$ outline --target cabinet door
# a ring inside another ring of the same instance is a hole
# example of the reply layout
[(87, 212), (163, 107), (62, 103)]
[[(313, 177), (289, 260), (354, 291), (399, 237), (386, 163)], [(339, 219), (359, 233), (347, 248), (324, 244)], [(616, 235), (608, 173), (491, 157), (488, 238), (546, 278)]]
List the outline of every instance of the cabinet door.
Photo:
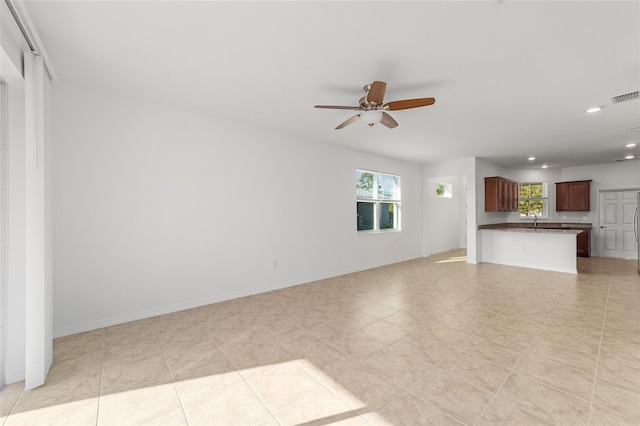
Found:
[(518, 183), (514, 182), (512, 182), (511, 193), (512, 201), (510, 210), (516, 212), (519, 210), (518, 205)]
[(563, 183), (556, 183), (556, 211), (567, 211), (568, 209), (567, 186), (567, 184)]
[(583, 257), (590, 257), (590, 229), (584, 229), (583, 232), (577, 235), (577, 255)]
[(590, 187), (589, 182), (571, 182), (566, 184), (566, 191), (568, 200), (568, 210), (575, 211), (590, 211)]
[(507, 203), (507, 196), (506, 198), (507, 190), (507, 186), (508, 182), (502, 179), (498, 179), (498, 193), (499, 211), (506, 211), (508, 206)]
[(498, 178), (494, 177), (486, 177), (485, 180), (485, 211), (490, 212), (494, 212), (499, 211), (499, 207), (500, 207), (498, 202), (499, 198), (498, 187)]

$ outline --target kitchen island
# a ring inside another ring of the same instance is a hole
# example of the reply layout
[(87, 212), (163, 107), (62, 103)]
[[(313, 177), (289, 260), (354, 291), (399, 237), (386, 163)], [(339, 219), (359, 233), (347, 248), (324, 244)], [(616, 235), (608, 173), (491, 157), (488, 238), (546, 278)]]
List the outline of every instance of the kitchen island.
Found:
[(566, 227), (548, 227), (519, 226), (482, 225), (478, 227), (481, 232), (482, 249), (481, 256), (482, 262), (493, 263), (577, 274), (577, 267), (576, 249), (577, 245), (577, 235), (584, 231), (580, 229), (570, 229)]

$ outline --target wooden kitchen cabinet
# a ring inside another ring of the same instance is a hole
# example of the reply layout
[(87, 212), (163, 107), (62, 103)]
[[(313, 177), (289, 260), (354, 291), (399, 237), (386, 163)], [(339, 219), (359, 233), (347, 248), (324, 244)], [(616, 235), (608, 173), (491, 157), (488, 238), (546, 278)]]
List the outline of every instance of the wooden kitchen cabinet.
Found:
[(490, 212), (518, 211), (518, 183), (505, 178), (495, 176), (497, 177), (485, 177), (485, 211)]
[(584, 257), (590, 257), (590, 229), (584, 228), (582, 233), (577, 235), (577, 256)]
[(590, 186), (591, 180), (582, 180), (584, 181), (556, 182), (556, 211), (590, 211)]

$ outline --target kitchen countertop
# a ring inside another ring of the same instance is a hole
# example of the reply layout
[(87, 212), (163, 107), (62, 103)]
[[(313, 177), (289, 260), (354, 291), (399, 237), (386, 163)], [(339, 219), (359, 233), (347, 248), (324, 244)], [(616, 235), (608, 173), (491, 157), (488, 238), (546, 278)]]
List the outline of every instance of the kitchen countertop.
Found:
[[(477, 229), (509, 230), (519, 232), (525, 232), (528, 230), (535, 230), (539, 231), (541, 229), (553, 231), (562, 230), (592, 229), (592, 223), (580, 223), (558, 222), (549, 222), (539, 221), (536, 227), (534, 227), (532, 222), (529, 221), (525, 222), (513, 222), (479, 225)], [(560, 228), (562, 229), (555, 229)]]
[(535, 233), (562, 234), (579, 234), (585, 231), (581, 229), (568, 229), (556, 228), (558, 229), (539, 227), (505, 227), (501, 228), (481, 228), (480, 230), (486, 231), (505, 232)]

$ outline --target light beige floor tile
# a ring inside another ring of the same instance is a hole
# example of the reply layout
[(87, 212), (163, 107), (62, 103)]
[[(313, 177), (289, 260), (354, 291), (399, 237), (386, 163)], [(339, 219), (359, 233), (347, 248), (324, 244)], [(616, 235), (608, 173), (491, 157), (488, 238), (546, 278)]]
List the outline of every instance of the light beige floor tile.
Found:
[(603, 343), (608, 343), (628, 347), (632, 349), (637, 352), (640, 352), (640, 332), (636, 332), (630, 333), (619, 331), (615, 329), (609, 328), (605, 328), (602, 338)]
[(119, 364), (122, 362), (130, 361), (133, 359), (142, 359), (162, 355), (162, 348), (155, 337), (152, 339), (145, 339), (119, 343), (108, 344), (105, 350), (104, 361), (105, 365), (110, 365)]
[(192, 402), (196, 403), (204, 401), (212, 395), (215, 395), (236, 384), (243, 381), (242, 376), (236, 371), (230, 372), (198, 377), (177, 381), (174, 383), (178, 394), (183, 403)]
[(5, 424), (7, 426), (24, 426), (31, 425), (35, 426), (48, 425), (68, 425), (72, 426), (87, 425), (96, 425), (98, 414), (98, 396), (93, 398), (70, 400), (64, 402), (45, 404), (36, 404), (37, 408), (33, 407), (29, 408), (22, 408), (19, 403), (7, 418)]
[(493, 342), (478, 336), (473, 336), (458, 347), (459, 350), (484, 359), (503, 368), (511, 370), (516, 364), (523, 353), (507, 347), (498, 343)]
[(622, 346), (606, 342), (601, 343), (600, 358), (602, 360), (608, 360), (632, 366), (640, 365), (640, 351), (635, 350), (626, 346)]
[(164, 351), (167, 351), (185, 346), (199, 343), (203, 341), (212, 340), (205, 328), (200, 326), (195, 326), (185, 329), (177, 330), (173, 329), (163, 330), (158, 333), (158, 342)]
[(449, 347), (455, 348), (460, 345), (473, 334), (469, 332), (462, 332), (451, 328), (443, 324), (435, 322), (431, 322), (427, 327), (418, 330), (415, 332)]
[(355, 359), (363, 360), (369, 358), (389, 346), (372, 337), (358, 331), (343, 337), (327, 338), (325, 341), (336, 348)]
[(487, 324), (476, 333), (476, 336), (482, 337), (493, 342), (498, 343), (511, 348), (517, 351), (522, 351), (526, 349), (533, 339), (533, 335), (523, 333), (507, 328)]
[(13, 383), (6, 386), (0, 393), (0, 424), (4, 424), (5, 419), (9, 415), (15, 404), (20, 397), (24, 389), (24, 380), (19, 382)]
[(491, 318), (487, 319), (481, 318), (482, 319), (466, 316), (455, 311), (453, 313), (449, 313), (435, 320), (439, 323), (463, 333), (472, 334), (476, 332), (492, 319)]
[(608, 408), (621, 413), (626, 417), (640, 419), (640, 390), (627, 388), (618, 383), (610, 382), (599, 377), (596, 381), (593, 398), (593, 403), (602, 407)]
[(230, 372), (234, 372), (235, 368), (213, 341), (209, 339), (198, 343), (178, 348), (165, 352), (165, 357), (170, 371), (174, 381), (180, 381)]
[(405, 388), (412, 384), (433, 367), (433, 365), (415, 354), (393, 347), (384, 350), (363, 362), (365, 365), (377, 373), (387, 378), (400, 387)]
[(409, 389), (410, 392), (425, 401), (431, 404), (452, 417), (465, 424), (473, 424), (483, 412), (491, 400), (492, 394), (488, 392), (475, 387), (453, 376), (442, 370), (435, 368), (415, 383)]
[(439, 363), (437, 367), (452, 375), (475, 386), (493, 393), (499, 388), (506, 379), (510, 372), (509, 370), (498, 366), (484, 359), (462, 352), (456, 351)]
[(325, 386), (335, 394), (351, 408), (366, 417), (370, 413), (380, 410), (403, 392), (402, 388), (396, 385), (389, 379), (380, 375), (363, 365), (355, 365), (354, 367), (345, 372), (333, 379), (325, 382)]
[(527, 376), (516, 373), (512, 373), (498, 393), (497, 398), (507, 403), (514, 404), (527, 411), (552, 423), (563, 425), (584, 425), (588, 423), (589, 409), (589, 401), (577, 397), (538, 382)]
[(173, 381), (163, 354), (151, 357), (124, 361), (118, 364), (113, 364), (105, 365), (103, 369), (100, 391), (101, 395), (120, 393), (128, 391), (133, 391), (148, 387), (153, 387), (172, 383)]
[(580, 352), (588, 354), (597, 355), (600, 344), (600, 339), (594, 335), (590, 336), (577, 332), (569, 326), (563, 325), (557, 325), (553, 327), (544, 326), (539, 335), (539, 336), (543, 338), (572, 348)]
[(598, 366), (597, 377), (608, 382), (615, 383), (623, 387), (629, 388), (631, 390), (635, 390), (640, 392), (640, 363), (634, 365), (604, 358), (601, 357)]
[(248, 378), (246, 382), (253, 390), (271, 412), (273, 412), (291, 403), (306, 394), (324, 389), (324, 386), (311, 376), (295, 362), (291, 361), (276, 366), (259, 374), (254, 375)]
[(242, 376), (246, 378), (266, 370), (278, 364), (291, 361), (291, 358), (284, 352), (269, 342), (255, 342), (253, 343), (246, 343), (235, 346), (223, 348), (223, 352)]
[(381, 319), (392, 315), (398, 312), (398, 310), (378, 303), (373, 303), (363, 306), (358, 309), (359, 311), (376, 318)]
[(533, 336), (537, 334), (541, 326), (542, 325), (527, 321), (527, 319), (515, 314), (509, 314), (499, 313), (489, 323), (489, 325), (497, 326), (513, 330)]
[(540, 382), (544, 383), (555, 388), (580, 397), (586, 400), (590, 400), (593, 389), (595, 376), (591, 373), (586, 373), (550, 359), (530, 354), (525, 354), (520, 361), (515, 371), (521, 374), (525, 374)]
[(384, 408), (376, 413), (372, 413), (369, 423), (376, 426), (410, 426), (417, 425), (458, 426), (462, 425), (435, 407), (426, 403), (412, 394), (405, 392), (401, 396), (394, 400)]
[(367, 422), (359, 414), (349, 408), (349, 406), (326, 388), (319, 388), (312, 392), (306, 393), (297, 399), (273, 413), (278, 422), (283, 425), (295, 425), (311, 423), (315, 422), (319, 424), (323, 424), (330, 423), (335, 420), (345, 422), (349, 419), (354, 418), (361, 424)]
[(243, 381), (239, 381), (232, 385), (222, 388), (215, 386), (209, 386), (205, 389), (192, 387), (186, 392), (179, 390), (187, 420), (189, 425), (243, 425), (259, 422), (269, 417), (270, 413), (247, 384)]
[(135, 425), (160, 422), (164, 419), (179, 417), (182, 412), (181, 404), (173, 384), (169, 383), (100, 395), (100, 407), (98, 419), (98, 425)]
[(453, 352), (452, 348), (441, 343), (434, 338), (431, 338), (424, 334), (412, 333), (401, 340), (392, 346), (393, 349), (402, 352), (408, 356), (424, 363), (429, 366), (436, 364), (448, 356)]
[(640, 416), (627, 413), (623, 413), (610, 408), (606, 408), (593, 403), (590, 418), (589, 426), (636, 426), (640, 424)]
[(478, 422), (475, 423), (478, 426), (500, 425), (505, 426), (520, 425), (533, 426), (549, 426), (553, 424), (524, 410), (514, 405), (498, 400), (494, 400), (489, 406)]
[[(468, 423), (473, 416), (462, 412), (472, 409), (486, 395), (500, 389), (477, 424), (588, 424), (597, 425), (640, 425), (640, 301), (640, 280), (633, 262), (594, 258), (578, 258), (580, 273), (575, 275), (488, 264), (466, 265), (464, 249), (361, 272), (55, 339), (54, 362), (44, 386), (21, 394), (11, 386), (0, 395), (0, 415), (7, 424), (92, 424), (100, 423), (205, 424), (310, 424), (447, 424), (457, 423), (444, 409)], [(415, 387), (444, 389), (426, 392), (442, 409), (401, 390), (416, 380)], [(270, 413), (256, 393), (269, 405), (279, 407), (279, 418)]]
[(527, 354), (546, 358), (560, 363), (588, 374), (595, 375), (598, 353), (588, 353), (580, 352), (572, 348), (538, 336), (533, 342), (527, 350)]
[(293, 321), (281, 315), (272, 315), (269, 317), (263, 317), (257, 319), (260, 321), (252, 323), (252, 329), (260, 333), (268, 339), (273, 339), (278, 337), (284, 333), (297, 329), (299, 326)]
[(409, 331), (382, 320), (365, 327), (361, 331), (365, 334), (371, 336), (389, 346), (398, 341), (409, 334)]

